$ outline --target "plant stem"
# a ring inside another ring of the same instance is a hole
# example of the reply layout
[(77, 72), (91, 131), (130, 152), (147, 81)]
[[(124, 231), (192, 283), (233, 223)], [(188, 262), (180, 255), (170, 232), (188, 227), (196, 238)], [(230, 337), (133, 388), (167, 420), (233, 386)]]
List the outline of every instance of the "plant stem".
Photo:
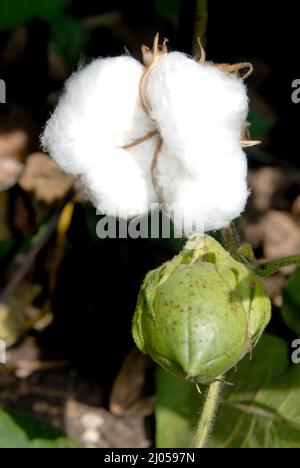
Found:
[(267, 262), (260, 264), (255, 264), (254, 266), (254, 270), (257, 275), (262, 277), (266, 277), (271, 276), (277, 273), (281, 268), (289, 266), (293, 266), (300, 265), (300, 255), (295, 255), (293, 256), (285, 257), (277, 259), (271, 260)]
[(197, 0), (196, 7), (195, 15), (194, 38), (193, 51), (193, 55), (196, 55), (198, 52), (198, 45), (197, 41), (199, 37), (204, 44), (205, 40), (205, 37), (207, 29), (208, 16), (207, 5), (207, 0)]
[(211, 383), (207, 395), (206, 400), (204, 404), (203, 410), (199, 421), (196, 433), (194, 444), (194, 448), (205, 448), (209, 436), (212, 430), (215, 416), (218, 406), (219, 398), (223, 382), (222, 383), (222, 378), (220, 378)]
[(232, 256), (236, 255), (239, 248), (239, 242), (237, 238), (236, 233), (233, 226), (229, 226), (228, 228), (223, 228), (222, 233), (224, 245), (226, 249)]

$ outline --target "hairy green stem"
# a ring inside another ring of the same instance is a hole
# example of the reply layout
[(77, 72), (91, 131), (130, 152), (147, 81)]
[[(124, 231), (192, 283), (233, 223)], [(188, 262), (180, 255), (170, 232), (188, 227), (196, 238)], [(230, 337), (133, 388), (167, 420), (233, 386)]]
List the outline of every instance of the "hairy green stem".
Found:
[(277, 273), (281, 268), (289, 266), (293, 266), (300, 265), (300, 255), (295, 255), (293, 256), (285, 257), (268, 261), (264, 263), (260, 264), (252, 264), (253, 267), (255, 272), (258, 276), (265, 277), (271, 276)]
[(219, 399), (222, 386), (222, 378), (220, 378), (211, 383), (209, 388), (202, 412), (198, 425), (196, 432), (194, 444), (194, 448), (205, 448), (210, 434), (212, 430), (216, 412), (218, 407)]
[(222, 231), (222, 235), (225, 249), (233, 256), (236, 256), (239, 248), (239, 241), (237, 238), (236, 234), (235, 229), (233, 226), (229, 226), (228, 228), (224, 228)]

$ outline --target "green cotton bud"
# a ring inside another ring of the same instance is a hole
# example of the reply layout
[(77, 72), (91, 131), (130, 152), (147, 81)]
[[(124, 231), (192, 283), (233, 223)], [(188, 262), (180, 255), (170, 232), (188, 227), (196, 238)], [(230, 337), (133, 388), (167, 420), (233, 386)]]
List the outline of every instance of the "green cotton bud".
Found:
[(206, 384), (221, 376), (234, 366), (248, 353), (254, 348), (271, 318), (271, 304), (265, 288), (257, 276), (241, 263), (233, 258), (217, 241), (207, 235), (199, 242), (189, 241), (184, 250), (170, 261), (148, 274), (141, 288), (133, 321), (133, 334), (136, 344), (141, 351), (149, 355), (163, 368), (172, 374), (195, 383)]

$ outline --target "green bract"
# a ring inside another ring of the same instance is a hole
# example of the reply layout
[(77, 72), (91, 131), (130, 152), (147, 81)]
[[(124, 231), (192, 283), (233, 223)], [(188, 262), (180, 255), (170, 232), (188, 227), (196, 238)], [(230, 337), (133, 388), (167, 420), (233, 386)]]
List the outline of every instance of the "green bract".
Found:
[(133, 324), (133, 333), (135, 341), (141, 351), (151, 356), (161, 367), (173, 374), (196, 383), (207, 383), (222, 375), (238, 363), (257, 343), (270, 319), (271, 313), (271, 304), (264, 286), (255, 274), (247, 269), (244, 265), (233, 258), (219, 243), (209, 236), (204, 236), (202, 243), (189, 241), (181, 253), (165, 264), (147, 275), (140, 292)]

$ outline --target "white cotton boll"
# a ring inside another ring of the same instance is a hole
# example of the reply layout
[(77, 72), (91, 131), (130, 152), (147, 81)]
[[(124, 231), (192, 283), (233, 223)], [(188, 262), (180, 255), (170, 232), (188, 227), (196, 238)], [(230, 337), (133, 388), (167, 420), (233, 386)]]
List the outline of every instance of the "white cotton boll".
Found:
[(157, 123), (164, 141), (168, 145), (173, 147), (173, 152), (185, 163), (188, 168), (195, 170), (202, 167), (202, 160), (206, 159), (207, 148), (216, 159), (220, 157), (211, 149), (216, 139), (223, 142), (225, 146), (240, 139), (241, 128), (247, 116), (248, 110), (248, 100), (245, 86), (242, 80), (219, 69), (214, 65), (208, 63), (201, 65), (192, 59), (181, 53), (175, 52), (161, 57), (151, 73), (147, 85), (147, 95), (152, 109), (151, 116)]
[(243, 212), (248, 197), (247, 178), (247, 160), (240, 144), (241, 129), (246, 119), (248, 111), (248, 100), (245, 85), (237, 76), (229, 74), (208, 63), (201, 65), (183, 54), (175, 52), (161, 57), (149, 78), (147, 85), (147, 95), (151, 108), (151, 116), (158, 124), (164, 143), (158, 162), (158, 182), (164, 194), (164, 199), (167, 204), (177, 206), (177, 211), (182, 213), (189, 221), (193, 220), (202, 223), (205, 231), (223, 228)]
[[(147, 82), (147, 94), (152, 110), (151, 115), (158, 124), (165, 142), (174, 136), (177, 141), (184, 134), (194, 134), (194, 130), (201, 132), (201, 124), (205, 124), (205, 128), (212, 125), (222, 127), (231, 131), (239, 129), (241, 125), (245, 120), (248, 112), (248, 99), (246, 89), (242, 80), (236, 76), (225, 72), (210, 63), (200, 64), (179, 51), (162, 56), (152, 71)], [(173, 123), (168, 122), (167, 118), (169, 114), (173, 115)]]
[(183, 219), (184, 231), (187, 236), (198, 228), (197, 232), (206, 232), (223, 228), (229, 225), (231, 221), (239, 216), (243, 212), (248, 196), (248, 189), (243, 179), (237, 177), (230, 179), (231, 183), (229, 185), (225, 178), (218, 177), (216, 178), (208, 179), (203, 183), (199, 183), (199, 181), (184, 179), (178, 185), (170, 206), (176, 212), (178, 217), (175, 221), (175, 227), (180, 221), (180, 215)]
[(139, 85), (145, 69), (138, 61), (126, 56), (96, 60), (70, 78), (56, 110), (47, 124), (42, 140), (44, 147), (65, 171), (81, 177), (89, 197), (100, 212), (123, 218), (145, 215), (152, 204), (158, 201), (151, 178), (151, 164), (158, 140), (157, 136), (125, 150), (125, 146), (146, 135), (157, 128), (163, 141), (157, 164), (157, 186), (170, 210), (175, 206), (174, 221), (182, 216), (186, 222), (184, 228), (186, 234), (193, 232), (193, 223), (202, 225), (205, 231), (217, 229), (226, 226), (244, 210), (248, 194), (246, 179), (247, 173), (247, 161), (240, 144), (241, 129), (248, 113), (248, 101), (246, 89), (241, 79), (223, 71), (211, 63), (200, 64), (181, 53), (176, 52), (162, 55), (144, 82), (146, 98), (150, 105), (150, 116), (144, 111), (140, 102)]
[(64, 92), (54, 113), (48, 123), (41, 141), (61, 166), (75, 175), (81, 174), (94, 167), (95, 162), (105, 158), (105, 151), (113, 146), (125, 144), (123, 140), (124, 134), (129, 131), (136, 112), (137, 88), (143, 69), (140, 63), (129, 57), (98, 59), (72, 75), (66, 83)]
[(175, 156), (173, 150), (172, 146), (168, 146), (164, 141), (159, 154), (157, 163), (158, 175), (157, 181), (159, 188), (162, 193), (164, 201), (171, 204), (174, 200), (176, 192), (178, 187), (182, 182), (182, 180), (190, 180), (192, 174), (187, 171), (183, 165), (180, 159)]
[(42, 139), (43, 146), (63, 169), (67, 172), (81, 177), (88, 190), (89, 195), (96, 207), (103, 212), (113, 215), (116, 211), (120, 211), (124, 217), (127, 211), (131, 216), (139, 215), (147, 212), (151, 203), (158, 201), (151, 181), (151, 156), (154, 151), (156, 142), (152, 139), (136, 147), (125, 150), (121, 148), (153, 130), (153, 124), (140, 105), (139, 94), (139, 84), (144, 68), (139, 62), (127, 55), (115, 58), (99, 59), (73, 74), (66, 84), (64, 92), (54, 113), (47, 124)]
[(100, 169), (90, 172), (82, 177), (83, 182), (87, 189), (87, 193), (90, 199), (100, 212), (113, 216), (121, 218), (130, 218), (146, 214), (150, 207), (151, 202), (157, 202), (157, 197), (154, 191), (151, 179), (151, 158), (154, 151), (155, 142), (152, 141), (135, 148), (135, 152), (139, 158), (143, 162), (140, 167), (133, 158), (128, 160), (127, 151), (122, 149), (116, 150), (108, 156), (110, 160), (110, 166), (104, 170)]
[[(156, 139), (152, 138), (145, 142), (130, 149), (115, 148), (110, 152), (106, 152), (106, 158), (101, 164), (95, 165), (95, 170), (87, 172), (80, 177), (86, 189), (87, 195), (99, 212), (105, 214), (126, 219), (144, 215), (149, 211), (152, 203), (159, 203), (152, 183), (151, 174), (152, 157), (157, 143)], [(138, 137), (143, 136), (150, 131), (141, 132)], [(126, 141), (134, 141), (137, 137), (133, 137)]]
[(184, 169), (177, 158), (172, 157), (170, 150), (163, 146), (158, 164), (159, 182), (162, 188), (167, 207), (170, 206), (172, 211), (177, 215), (177, 219), (172, 216), (176, 228), (180, 229), (181, 217), (183, 220), (184, 232), (187, 236), (198, 229), (206, 232), (223, 228), (229, 225), (231, 221), (241, 215), (244, 210), (249, 194), (246, 180), (247, 174), (247, 159), (240, 147), (236, 144), (236, 148), (228, 155), (222, 154), (218, 164), (211, 168), (209, 158), (205, 161), (202, 176), (197, 175)]

